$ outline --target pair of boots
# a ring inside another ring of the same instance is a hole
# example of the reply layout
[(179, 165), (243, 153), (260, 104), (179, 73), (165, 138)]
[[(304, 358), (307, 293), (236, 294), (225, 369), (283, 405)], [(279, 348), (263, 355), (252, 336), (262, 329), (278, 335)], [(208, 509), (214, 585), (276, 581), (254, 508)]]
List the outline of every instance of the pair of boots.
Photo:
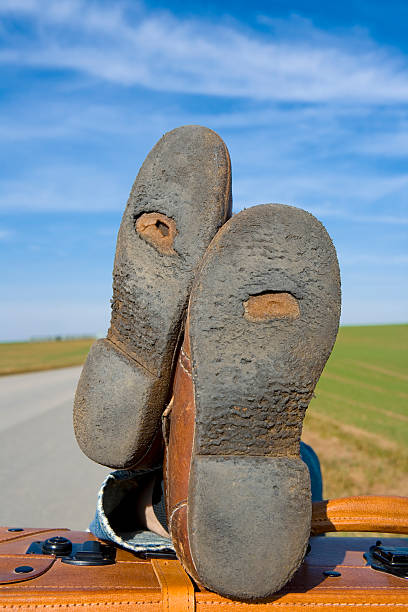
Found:
[(160, 462), (164, 439), (164, 479), (168, 528), (181, 563), (197, 582), (226, 596), (244, 599), (263, 598), (283, 587), (303, 560), (309, 536), (311, 515), (310, 480), (308, 470), (298, 455), (303, 416), (336, 338), (340, 309), (340, 278), (335, 250), (325, 228), (310, 214), (294, 207), (270, 204), (254, 206), (231, 217), (231, 169), (227, 147), (215, 132), (199, 126), (185, 126), (167, 133), (150, 152), (134, 183), (120, 227), (113, 274), (112, 322), (107, 337), (93, 344), (79, 381), (74, 408), (74, 427), (79, 446), (94, 461), (114, 468), (147, 468)]

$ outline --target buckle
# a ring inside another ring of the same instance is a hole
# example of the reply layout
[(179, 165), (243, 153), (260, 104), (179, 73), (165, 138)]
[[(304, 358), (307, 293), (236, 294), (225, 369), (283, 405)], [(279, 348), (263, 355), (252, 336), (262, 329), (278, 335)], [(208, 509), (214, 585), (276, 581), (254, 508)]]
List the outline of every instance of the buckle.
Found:
[(138, 556), (144, 559), (165, 559), (176, 560), (177, 558), (176, 554), (173, 549), (168, 548), (168, 549), (164, 548), (159, 551), (150, 550), (142, 551), (137, 553)]
[(396, 547), (382, 546), (381, 541), (377, 541), (375, 545), (370, 547), (368, 552), (364, 553), (364, 557), (374, 570), (382, 571), (402, 578), (408, 578), (408, 547)]
[(36, 541), (32, 542), (25, 554), (34, 554), (53, 555), (58, 558), (64, 563), (73, 565), (90, 566), (97, 566), (115, 564), (116, 548), (109, 544), (103, 544), (97, 541), (90, 540), (82, 543), (74, 543), (64, 537), (56, 536), (43, 541)]

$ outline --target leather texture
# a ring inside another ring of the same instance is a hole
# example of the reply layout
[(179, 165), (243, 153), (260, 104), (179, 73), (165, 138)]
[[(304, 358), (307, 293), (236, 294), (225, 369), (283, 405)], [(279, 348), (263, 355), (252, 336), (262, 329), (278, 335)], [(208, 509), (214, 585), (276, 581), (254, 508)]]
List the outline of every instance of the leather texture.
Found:
[(316, 535), (328, 532), (379, 532), (408, 534), (408, 498), (393, 496), (357, 496), (359, 497), (342, 498), (313, 503), (312, 522), (312, 534)]
[(190, 468), (194, 435), (195, 417), (194, 391), (191, 370), (191, 361), (189, 333), (188, 315), (183, 344), (179, 353), (175, 374), (172, 401), (164, 415), (165, 458), (164, 463), (164, 481), (166, 496), (166, 505), (168, 527), (178, 557), (187, 571), (194, 580), (199, 581), (198, 576), (191, 553), (188, 532), (188, 492)]
[[(0, 543), (4, 541), (10, 542), (10, 541), (19, 539), (28, 535), (38, 535), (49, 531), (49, 529), (39, 528), (26, 528), (22, 529), (17, 527), (0, 527)], [(59, 531), (63, 531), (62, 529)]]
[(25, 581), (28, 579), (36, 578), (47, 571), (55, 561), (55, 556), (31, 555), (28, 560), (26, 555), (8, 555), (5, 557), (0, 557), (0, 584), (8, 584)]
[(167, 612), (178, 612), (182, 610), (186, 612), (194, 612), (195, 606), (195, 597), (193, 584), (183, 569), (180, 563), (163, 559), (152, 559), (152, 565), (161, 587), (163, 610)]
[[(119, 610), (159, 612), (187, 611), (208, 612), (218, 610), (256, 612), (322, 610), (377, 611), (387, 609), (395, 611), (408, 609), (408, 580), (371, 569), (362, 556), (377, 539), (369, 537), (317, 537), (311, 539), (311, 551), (291, 582), (267, 601), (256, 603), (245, 603), (221, 597), (195, 585), (186, 574), (178, 560), (143, 560), (124, 550), (117, 550), (116, 564), (99, 567), (81, 567), (64, 564), (58, 559), (42, 574), (18, 583), (0, 585), (0, 611), (46, 611), (71, 612), (76, 609), (86, 612)], [(10, 535), (10, 540), (3, 539), (0, 545), (0, 573), (16, 560), (20, 565), (31, 564), (33, 556), (23, 555), (33, 540), (61, 535), (79, 543), (94, 538), (91, 533), (65, 530), (28, 530)], [(405, 539), (389, 538), (381, 540), (385, 546), (407, 546)], [(339, 572), (339, 576), (324, 575), (328, 572)]]

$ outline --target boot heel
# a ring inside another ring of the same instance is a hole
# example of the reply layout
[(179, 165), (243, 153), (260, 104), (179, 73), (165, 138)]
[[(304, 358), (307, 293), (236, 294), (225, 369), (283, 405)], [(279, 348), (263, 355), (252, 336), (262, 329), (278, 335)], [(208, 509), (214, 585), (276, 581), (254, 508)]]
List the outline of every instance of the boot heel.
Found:
[[(134, 462), (147, 451), (157, 429), (157, 423), (151, 416), (152, 411), (159, 411), (164, 402), (166, 395), (160, 380), (128, 356), (107, 339), (101, 339), (93, 344), (89, 353), (78, 384), (75, 400), (74, 425), (78, 445), (88, 457), (108, 466), (125, 467)], [(151, 410), (140, 410), (140, 406), (150, 406)], [(138, 417), (138, 428), (133, 424)], [(84, 420), (87, 426), (83, 427)]]
[(284, 457), (212, 456), (197, 456), (193, 459), (190, 477), (188, 527), (192, 558), (199, 576), (208, 587), (226, 596), (232, 591), (237, 598), (248, 598), (248, 593), (254, 598), (262, 598), (280, 589), (290, 578), (304, 557), (310, 533), (311, 515), (310, 476), (307, 468), (301, 459)]

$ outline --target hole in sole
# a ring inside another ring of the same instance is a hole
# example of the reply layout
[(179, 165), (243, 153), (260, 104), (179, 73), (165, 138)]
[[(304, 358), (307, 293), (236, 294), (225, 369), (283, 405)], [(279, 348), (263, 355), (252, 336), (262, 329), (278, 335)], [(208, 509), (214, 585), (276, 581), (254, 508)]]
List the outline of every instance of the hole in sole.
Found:
[(159, 220), (155, 224), (158, 229), (158, 230), (162, 235), (163, 236), (168, 236), (169, 234), (169, 229), (168, 225)]
[(177, 233), (177, 229), (174, 220), (160, 213), (144, 213), (138, 217), (135, 224), (135, 228), (140, 237), (157, 249), (161, 253), (165, 255), (175, 255), (177, 254), (173, 247), (174, 239)]
[(251, 322), (264, 322), (276, 319), (283, 318), (292, 320), (297, 319), (300, 315), (300, 310), (298, 301), (292, 294), (285, 292), (265, 292), (261, 294), (252, 296), (247, 301), (243, 302), (245, 319)]

